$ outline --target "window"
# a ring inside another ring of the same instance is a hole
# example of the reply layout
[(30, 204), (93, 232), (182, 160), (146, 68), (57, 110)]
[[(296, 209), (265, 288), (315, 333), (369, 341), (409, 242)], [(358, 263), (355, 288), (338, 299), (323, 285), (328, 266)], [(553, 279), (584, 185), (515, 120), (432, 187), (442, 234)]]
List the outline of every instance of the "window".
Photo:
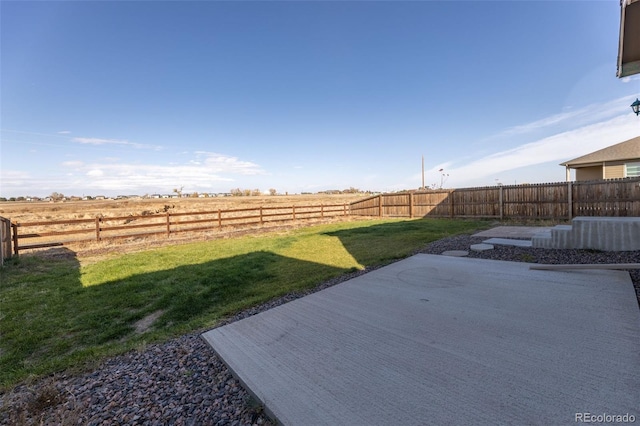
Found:
[(632, 163), (627, 163), (626, 166), (626, 177), (640, 177), (640, 162), (636, 162)]

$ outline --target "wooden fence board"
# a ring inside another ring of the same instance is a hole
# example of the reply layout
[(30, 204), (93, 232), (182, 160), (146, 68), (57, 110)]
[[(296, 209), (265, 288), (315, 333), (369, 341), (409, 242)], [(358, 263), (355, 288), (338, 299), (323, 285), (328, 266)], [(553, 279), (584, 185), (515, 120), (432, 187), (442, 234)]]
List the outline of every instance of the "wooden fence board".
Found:
[(606, 180), (574, 182), (560, 182), (552, 183), (468, 188), (405, 193), (383, 194), (354, 202), (350, 206), (350, 214), (355, 215), (389, 217), (434, 217), (542, 219), (569, 220), (575, 216), (640, 216), (640, 178), (627, 178)]

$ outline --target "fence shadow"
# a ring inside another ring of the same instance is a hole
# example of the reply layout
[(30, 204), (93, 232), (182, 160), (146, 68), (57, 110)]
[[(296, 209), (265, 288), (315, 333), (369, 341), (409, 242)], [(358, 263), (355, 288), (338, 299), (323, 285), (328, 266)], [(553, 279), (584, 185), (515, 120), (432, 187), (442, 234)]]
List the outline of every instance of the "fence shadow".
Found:
[[(348, 270), (319, 263), (305, 261), (284, 256), (266, 251), (257, 251), (245, 254), (193, 265), (184, 265), (165, 270), (139, 274), (99, 283), (82, 281), (88, 299), (105, 300), (117, 300), (118, 294), (127, 294), (126, 301), (122, 300), (129, 312), (125, 318), (114, 316), (105, 317), (111, 321), (123, 321), (123, 326), (131, 328), (134, 322), (153, 312), (162, 312), (154, 326), (160, 328), (190, 321), (203, 315), (210, 319), (223, 317), (239, 310), (293, 291), (303, 290), (315, 284), (313, 277), (324, 276), (332, 277), (342, 274)], [(281, 282), (286, 279), (290, 284), (274, 288), (273, 281)], [(207, 324), (195, 322), (195, 326), (203, 326)]]
[(64, 248), (57, 248), (11, 260), (16, 264), (1, 270), (0, 299), (3, 303), (2, 340), (0, 344), (0, 382), (12, 381), (36, 372), (52, 372), (92, 358), (98, 353), (133, 348), (143, 342), (215, 326), (222, 319), (237, 312), (284, 295), (312, 288), (324, 280), (344, 274), (348, 269), (283, 256), (267, 251), (258, 251), (231, 257), (144, 273), (127, 273), (126, 262), (136, 261), (130, 256), (125, 256), (109, 266), (117, 271), (114, 278), (101, 279), (102, 270), (94, 274), (82, 268), (74, 253)]

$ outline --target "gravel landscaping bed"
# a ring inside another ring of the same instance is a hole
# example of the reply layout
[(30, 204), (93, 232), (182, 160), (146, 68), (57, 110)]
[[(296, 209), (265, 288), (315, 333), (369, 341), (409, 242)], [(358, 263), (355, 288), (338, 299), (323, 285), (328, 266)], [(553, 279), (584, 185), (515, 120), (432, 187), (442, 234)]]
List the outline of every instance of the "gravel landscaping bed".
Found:
[[(30, 383), (23, 383), (6, 393), (0, 395), (0, 424), (15, 425), (25, 424), (98, 425), (126, 424), (155, 425), (260, 425), (271, 424), (259, 405), (255, 403), (212, 350), (196, 332), (159, 344), (151, 344), (132, 352), (107, 360), (93, 371), (80, 374), (61, 373)], [(495, 249), (481, 252), (470, 251), (469, 257), (535, 263), (634, 263), (640, 261), (640, 252), (601, 252), (586, 250), (560, 250), (527, 248), (495, 245)], [(425, 247), (421, 253), (438, 254), (450, 250), (468, 250), (470, 245), (482, 242), (483, 239), (464, 235), (439, 240)], [(229, 323), (258, 313), (303, 296), (311, 292), (293, 294), (243, 312), (224, 322)], [(324, 283), (312, 291), (318, 291), (369, 271), (360, 271)], [(640, 270), (634, 270), (630, 272), (640, 304)]]
[[(420, 252), (431, 254), (439, 254), (448, 250), (469, 250), (468, 257), (543, 264), (607, 264), (640, 263), (640, 251), (609, 252), (593, 250), (563, 249), (551, 249), (494, 245), (494, 249), (480, 252), (469, 251), (470, 245), (482, 243), (486, 238), (473, 237), (466, 235), (462, 235), (444, 239), (432, 243)], [(636, 269), (628, 271), (634, 286), (639, 305), (640, 305), (640, 270)]]

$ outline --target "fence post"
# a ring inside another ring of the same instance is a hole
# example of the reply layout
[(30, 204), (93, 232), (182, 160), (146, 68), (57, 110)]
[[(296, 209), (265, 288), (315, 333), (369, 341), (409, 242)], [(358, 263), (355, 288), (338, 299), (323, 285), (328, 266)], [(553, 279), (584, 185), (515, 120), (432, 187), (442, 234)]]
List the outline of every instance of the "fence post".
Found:
[(503, 190), (503, 186), (499, 186), (499, 219), (502, 220), (503, 220), (504, 210), (504, 205)]
[(382, 195), (381, 193), (378, 198), (379, 198), (379, 217), (381, 217), (383, 216)]
[(222, 209), (218, 209), (218, 228), (221, 229), (222, 227), (221, 210)]
[(263, 225), (263, 209), (261, 205), (259, 209), (260, 217), (260, 224)]
[(573, 210), (572, 189), (572, 182), (568, 180), (567, 185), (568, 206), (568, 219), (572, 221), (573, 215)]
[(324, 218), (324, 207), (322, 203), (321, 205), (321, 210), (320, 208), (321, 218)]
[(296, 219), (296, 215), (295, 206), (296, 205), (292, 206), (292, 220), (295, 221)]
[(12, 255), (11, 244), (11, 220), (4, 218), (0, 218), (0, 266), (4, 264), (5, 257), (10, 259)]
[(13, 232), (12, 239), (13, 239), (14, 253), (17, 257), (19, 255), (18, 236), (18, 225), (19, 224), (11, 222), (11, 227)]
[(97, 242), (101, 241), (100, 240), (100, 217), (96, 216), (95, 221), (96, 239)]
[(168, 210), (166, 213), (166, 224), (167, 238), (170, 238), (170, 232), (171, 234), (170, 227), (170, 214)]

